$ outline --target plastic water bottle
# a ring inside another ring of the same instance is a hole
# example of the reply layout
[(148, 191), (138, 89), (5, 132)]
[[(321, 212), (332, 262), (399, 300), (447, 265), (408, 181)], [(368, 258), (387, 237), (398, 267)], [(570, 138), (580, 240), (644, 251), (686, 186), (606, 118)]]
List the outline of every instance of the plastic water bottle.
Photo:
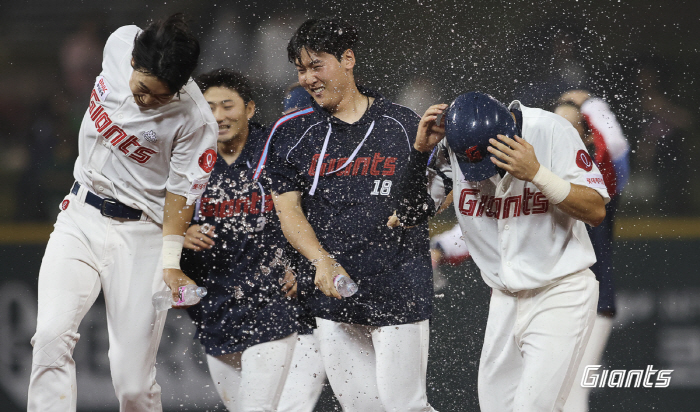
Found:
[(169, 309), (173, 306), (184, 306), (193, 305), (199, 302), (201, 298), (207, 295), (207, 291), (205, 287), (200, 287), (196, 285), (179, 286), (179, 301), (172, 301), (172, 294), (170, 290), (158, 292), (153, 295), (152, 300), (153, 305), (157, 311), (160, 311)]
[(342, 274), (340, 275), (336, 275), (333, 280), (335, 288), (342, 297), (349, 297), (355, 294), (358, 289), (358, 285), (347, 276)]

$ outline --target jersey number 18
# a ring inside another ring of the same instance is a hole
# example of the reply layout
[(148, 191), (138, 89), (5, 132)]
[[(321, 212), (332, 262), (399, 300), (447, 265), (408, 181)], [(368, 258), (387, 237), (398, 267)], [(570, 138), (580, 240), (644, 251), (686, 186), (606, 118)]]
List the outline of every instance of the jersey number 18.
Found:
[(391, 180), (374, 180), (374, 187), (370, 195), (379, 195), (388, 196), (390, 193), (392, 182)]

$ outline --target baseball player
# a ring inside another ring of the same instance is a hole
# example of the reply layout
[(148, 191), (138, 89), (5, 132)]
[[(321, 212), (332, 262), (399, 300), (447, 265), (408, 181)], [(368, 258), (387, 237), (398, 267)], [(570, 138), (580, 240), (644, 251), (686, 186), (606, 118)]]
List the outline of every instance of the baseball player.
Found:
[[(266, 167), (273, 181), (273, 198), (285, 236), (304, 257), (299, 263), (298, 295), (311, 309), (317, 324), (316, 334), (330, 384), (344, 411), (432, 411), (426, 396), (426, 376), (429, 335), (428, 321), (432, 308), (432, 287), (427, 225), (394, 231), (385, 226), (385, 214), (395, 211), (393, 186), (405, 170), (410, 156), (410, 143), (420, 118), (408, 109), (394, 104), (373, 91), (357, 86), (354, 79), (356, 28), (339, 18), (308, 19), (295, 33), (288, 44), (288, 58), (296, 66), (300, 83), (315, 100), (311, 107), (291, 113), (279, 119), (271, 131), (267, 146), (256, 169), (257, 176)], [(339, 275), (349, 276), (360, 287), (355, 295), (342, 299), (334, 286), (334, 278)]]
[[(251, 180), (252, 172), (263, 148), (267, 134), (263, 128), (250, 120), (256, 112), (250, 82), (242, 74), (226, 69), (220, 69), (197, 77), (197, 81), (218, 123), (218, 157), (208, 185), (197, 207), (196, 222), (187, 231), (182, 266), (189, 273), (196, 274), (199, 283), (205, 285), (209, 293), (201, 304), (188, 309), (197, 326), (197, 336), (205, 347), (210, 372), (221, 399), (230, 411), (296, 411), (301, 409), (281, 408), (280, 399), (289, 372), (298, 332), (311, 330), (298, 321), (301, 310), (296, 300), (287, 299), (279, 289), (285, 270), (283, 253), (287, 244), (274, 211), (267, 177), (264, 173), (255, 183)], [(294, 285), (287, 281), (282, 288), (286, 292)], [(292, 275), (288, 281), (295, 281)]]
[[(321, 355), (319, 349), (319, 342), (313, 334), (313, 329), (298, 332), (297, 340), (294, 350), (289, 378), (286, 380), (280, 403), (280, 411), (312, 412), (320, 397), (326, 380), (326, 375)], [(283, 115), (310, 107), (313, 101), (310, 94), (296, 82), (288, 88), (283, 99)], [(301, 258), (295, 249), (290, 248), (286, 251), (288, 256), (296, 261)]]
[(176, 300), (180, 286), (195, 283), (180, 270), (179, 259), (195, 200), (201, 195), (215, 161), (216, 123), (199, 89), (189, 78), (198, 61), (199, 45), (180, 13), (162, 21), (153, 22), (144, 31), (135, 26), (122, 26), (110, 36), (104, 48), (102, 71), (96, 80), (79, 133), (79, 155), (74, 168), (75, 183), (61, 204), (61, 210), (46, 249), (39, 274), (37, 330), (32, 339), (33, 357), (27, 411), (76, 411), (76, 372), (72, 353), (79, 336), (79, 324), (102, 290), (106, 304), (111, 375), (121, 411), (161, 411), (160, 388), (155, 379), (155, 361), (166, 312), (156, 313), (151, 302), (152, 294), (170, 287)]
[(560, 103), (555, 109), (555, 113), (567, 119), (577, 131), (602, 174), (611, 200), (606, 206), (606, 217), (601, 225), (587, 228), (598, 261), (591, 267), (599, 282), (599, 296), (596, 320), (569, 397), (564, 408), (566, 412), (587, 412), (590, 389), (581, 385), (585, 366), (598, 364), (601, 360), (607, 341), (612, 329), (612, 319), (616, 313), (612, 261), (612, 247), (614, 222), (619, 196), (629, 178), (629, 145), (616, 118), (605, 101), (582, 90), (573, 90), (563, 94), (560, 99)]
[[(467, 246), (485, 281), (493, 289), (479, 370), (479, 403), (482, 411), (559, 411), (563, 408), (594, 321), (598, 294), (598, 282), (589, 268), (596, 259), (583, 222), (596, 226), (604, 219), (608, 194), (601, 175), (574, 129), (566, 120), (552, 113), (524, 106), (517, 99), (507, 107), (486, 94), (471, 92), (458, 97), (451, 106), (436, 105), (429, 108), (421, 120), (414, 145), (415, 152), (410, 169), (413, 173), (401, 185), (403, 199), (397, 216), (405, 224), (413, 224), (423, 218), (416, 211), (435, 208), (453, 187), (456, 213)], [(436, 144), (429, 172), (431, 181), (430, 193), (436, 203), (432, 204), (423, 187), (415, 182), (426, 180), (425, 167)], [(437, 116), (446, 113), (446, 122), (436, 123)]]

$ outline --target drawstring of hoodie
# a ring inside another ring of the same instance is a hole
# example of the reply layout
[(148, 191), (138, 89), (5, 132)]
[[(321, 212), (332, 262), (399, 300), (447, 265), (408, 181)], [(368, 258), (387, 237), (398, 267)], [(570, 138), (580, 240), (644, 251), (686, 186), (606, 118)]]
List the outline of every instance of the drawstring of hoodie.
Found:
[[(265, 192), (263, 187), (259, 180), (255, 180), (260, 190), (261, 194), (261, 214), (264, 214), (265, 210)], [(246, 160), (247, 167), (250, 169), (251, 165), (249, 160)]]
[[(329, 127), (316, 167), (314, 181), (308, 194), (313, 196), (317, 187), (321, 169), (330, 137), (332, 132), (332, 126), (329, 121)], [(343, 169), (353, 162), (354, 159), (372, 131), (376, 122), (373, 120), (363, 139), (355, 149), (351, 155), (343, 165), (332, 171), (327, 172), (326, 175), (335, 173)]]

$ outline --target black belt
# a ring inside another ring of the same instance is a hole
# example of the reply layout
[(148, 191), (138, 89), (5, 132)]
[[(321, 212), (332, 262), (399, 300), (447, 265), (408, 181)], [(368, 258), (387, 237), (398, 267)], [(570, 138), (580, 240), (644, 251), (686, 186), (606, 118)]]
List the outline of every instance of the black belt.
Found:
[[(113, 218), (117, 218), (131, 220), (140, 220), (142, 216), (142, 211), (125, 205), (117, 200), (108, 198), (101, 198), (88, 190), (85, 199), (86, 203), (98, 209), (103, 216)], [(79, 183), (75, 182), (71, 190), (74, 195), (77, 195), (80, 187)]]

